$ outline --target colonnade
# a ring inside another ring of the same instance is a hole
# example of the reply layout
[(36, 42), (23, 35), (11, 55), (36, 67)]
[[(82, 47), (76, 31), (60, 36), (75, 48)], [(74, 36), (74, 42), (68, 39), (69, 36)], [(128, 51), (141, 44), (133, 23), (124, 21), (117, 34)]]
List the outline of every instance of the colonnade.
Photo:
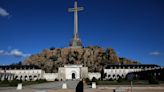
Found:
[(0, 80), (13, 80), (14, 78), (14, 74), (10, 73), (0, 73)]
[(41, 78), (39, 74), (37, 75), (29, 75), (31, 74), (27, 75), (23, 75), (23, 74), (18, 75), (11, 73), (0, 73), (0, 79), (1, 81), (6, 80), (13, 80), (14, 79), (26, 81), (34, 81), (38, 79), (42, 79)]

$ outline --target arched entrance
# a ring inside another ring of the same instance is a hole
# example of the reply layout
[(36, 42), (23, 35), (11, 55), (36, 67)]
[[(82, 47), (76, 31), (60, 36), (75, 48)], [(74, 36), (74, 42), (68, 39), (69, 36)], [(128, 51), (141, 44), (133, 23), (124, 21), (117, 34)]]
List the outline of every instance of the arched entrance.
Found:
[(72, 73), (72, 79), (76, 79), (76, 77), (75, 73)]

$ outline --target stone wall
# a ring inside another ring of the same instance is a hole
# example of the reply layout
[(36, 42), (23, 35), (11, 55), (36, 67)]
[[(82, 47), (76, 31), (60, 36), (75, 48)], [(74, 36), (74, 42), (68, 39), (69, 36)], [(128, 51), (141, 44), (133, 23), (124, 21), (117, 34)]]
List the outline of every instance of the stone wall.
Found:
[(55, 81), (55, 79), (58, 79), (58, 73), (44, 73), (44, 74), (43, 78), (47, 80), (48, 81)]
[(58, 72), (58, 78), (61, 82), (61, 80), (66, 80), (66, 78), (65, 75), (66, 77), (65, 72), (65, 68), (63, 67), (59, 67)]
[(17, 70), (13, 69), (15, 70), (11, 69), (13, 70), (5, 70), (5, 73), (4, 70), (1, 70), (2, 73), (7, 74), (14, 74), (14, 78), (12, 79), (24, 80), (28, 80), (26, 81), (31, 80), (43, 79), (44, 71), (40, 69), (25, 69)]
[(97, 79), (101, 78), (101, 74), (98, 72), (96, 73), (88, 73), (88, 77), (91, 81), (93, 78), (94, 77)]
[(104, 73), (106, 73), (106, 77), (104, 78), (109, 79), (113, 79), (117, 80), (119, 77), (124, 78), (125, 78), (128, 73), (133, 72), (140, 71), (143, 69), (104, 69)]
[(14, 78), (14, 74), (10, 73), (1, 73), (0, 71), (0, 81), (2, 81), (6, 79), (9, 80), (13, 80)]
[(88, 78), (88, 67), (82, 67), (81, 70), (81, 78), (83, 79)]

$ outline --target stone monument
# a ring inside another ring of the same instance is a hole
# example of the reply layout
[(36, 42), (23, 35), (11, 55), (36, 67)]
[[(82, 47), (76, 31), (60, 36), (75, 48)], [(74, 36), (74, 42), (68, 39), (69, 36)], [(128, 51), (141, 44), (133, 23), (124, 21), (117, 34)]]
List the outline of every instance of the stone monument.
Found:
[(78, 7), (77, 5), (77, 1), (75, 1), (74, 6), (74, 8), (69, 8), (68, 11), (70, 12), (74, 12), (74, 31), (73, 38), (70, 43), (70, 47), (73, 48), (82, 48), (83, 46), (79, 37), (78, 32), (78, 11), (81, 11), (85, 9), (82, 7)]

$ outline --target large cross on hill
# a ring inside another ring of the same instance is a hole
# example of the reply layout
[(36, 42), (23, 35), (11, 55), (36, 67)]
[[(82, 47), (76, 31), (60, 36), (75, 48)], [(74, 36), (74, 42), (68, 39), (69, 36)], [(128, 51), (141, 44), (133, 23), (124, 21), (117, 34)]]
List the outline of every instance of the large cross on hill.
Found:
[(77, 1), (75, 1), (74, 4), (74, 8), (69, 8), (68, 11), (70, 12), (74, 12), (74, 33), (73, 38), (70, 43), (70, 46), (74, 48), (82, 47), (82, 44), (78, 34), (78, 11), (81, 11), (85, 9), (82, 7), (78, 7), (77, 5)]

